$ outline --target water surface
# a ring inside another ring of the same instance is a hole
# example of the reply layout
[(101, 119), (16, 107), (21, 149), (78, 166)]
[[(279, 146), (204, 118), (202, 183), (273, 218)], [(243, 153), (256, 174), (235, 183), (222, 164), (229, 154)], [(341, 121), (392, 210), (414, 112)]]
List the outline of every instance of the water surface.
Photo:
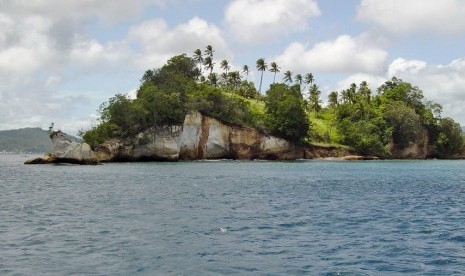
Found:
[(45, 165), (23, 166), (24, 156), (0, 155), (0, 274), (48, 275), (89, 274), (95, 275), (162, 274), (188, 275), (247, 274), (347, 274), (362, 275), (385, 274), (462, 274), (465, 270), (465, 161), (380, 161), (358, 162), (317, 161), (295, 162), (239, 162), (235, 161), (156, 163), (118, 163), (99, 166)]

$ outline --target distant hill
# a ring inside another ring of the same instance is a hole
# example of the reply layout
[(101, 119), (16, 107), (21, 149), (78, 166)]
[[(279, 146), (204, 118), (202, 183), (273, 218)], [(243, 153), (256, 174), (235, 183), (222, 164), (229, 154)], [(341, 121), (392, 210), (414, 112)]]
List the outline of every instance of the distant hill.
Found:
[[(40, 153), (47, 152), (51, 151), (51, 142), (48, 131), (44, 130), (40, 128), (24, 128), (22, 129), (8, 130), (0, 131), (0, 152), (4, 152), (25, 153), (29, 152), (36, 153)], [(75, 137), (69, 137), (73, 140), (77, 141), (79, 139)]]

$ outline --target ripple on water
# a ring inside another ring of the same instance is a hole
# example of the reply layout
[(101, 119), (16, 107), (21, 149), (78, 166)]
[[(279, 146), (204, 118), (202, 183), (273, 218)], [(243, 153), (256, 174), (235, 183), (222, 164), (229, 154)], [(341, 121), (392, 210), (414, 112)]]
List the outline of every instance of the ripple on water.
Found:
[(125, 163), (91, 167), (83, 166), (22, 166), (21, 158), (0, 156), (0, 253), (0, 274), (82, 274), (101, 275), (124, 274), (193, 274), (356, 275), (397, 274), (420, 275), (454, 274), (465, 271), (463, 226), (465, 222), (464, 161), (362, 162), (233, 162)]

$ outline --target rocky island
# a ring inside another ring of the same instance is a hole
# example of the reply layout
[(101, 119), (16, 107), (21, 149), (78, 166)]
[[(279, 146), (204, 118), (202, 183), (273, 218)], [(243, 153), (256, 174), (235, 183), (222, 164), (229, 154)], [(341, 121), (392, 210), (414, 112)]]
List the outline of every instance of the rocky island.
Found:
[[(269, 66), (263, 58), (257, 60), (256, 67), (261, 76), (257, 91), (256, 85), (248, 80), (249, 67), (245, 65), (242, 70), (243, 75), (238, 71), (232, 71), (227, 60), (221, 61), (222, 75), (213, 71), (213, 48), (208, 46), (203, 55), (200, 49), (195, 50), (193, 58), (184, 54), (172, 57), (162, 68), (145, 71), (135, 99), (119, 94), (100, 106), (98, 124), (81, 133), (84, 143), (71, 142), (61, 131), (51, 133), (53, 150), (43, 158), (32, 160), (26, 163), (58, 163), (95, 164), (101, 162), (136, 161), (167, 161), (211, 159), (266, 160), (289, 160), (323, 158), (342, 158), (348, 160), (373, 159), (377, 158), (390, 159), (459, 158), (464, 156), (464, 140), (460, 125), (450, 118), (441, 118), (442, 106), (424, 99), (422, 91), (417, 87), (394, 77), (383, 84), (374, 93), (364, 81), (359, 86), (352, 84), (348, 89), (329, 93), (326, 107), (320, 97), (321, 92), (315, 82), (312, 73), (294, 75), (289, 70), (284, 73), (284, 82), (273, 82), (266, 91), (262, 93), (262, 76)], [(280, 71), (278, 65), (272, 61), (269, 71), (275, 74)]]

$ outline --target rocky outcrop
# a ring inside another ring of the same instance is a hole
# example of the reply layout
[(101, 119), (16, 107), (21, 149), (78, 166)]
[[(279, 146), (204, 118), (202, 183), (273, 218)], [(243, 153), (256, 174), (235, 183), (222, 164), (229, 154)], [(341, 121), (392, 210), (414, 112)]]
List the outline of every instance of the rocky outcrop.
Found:
[(179, 126), (159, 127), (153, 127), (132, 137), (124, 139), (112, 139), (98, 146), (92, 151), (88, 144), (71, 142), (62, 131), (55, 132), (51, 135), (53, 151), (42, 158), (28, 161), (28, 164), (58, 163), (95, 164), (99, 162), (137, 161), (168, 161), (214, 159), (227, 159), (250, 160), (258, 159), (273, 160), (286, 160), (307, 159), (331, 157), (341, 157), (352, 154), (348, 151), (336, 148), (329, 148), (313, 146), (299, 146), (284, 139), (268, 135), (256, 129), (222, 122), (197, 112), (186, 116), (183, 125)]
[(50, 137), (52, 141), (52, 152), (47, 154), (42, 158), (38, 158), (26, 161), (25, 164), (37, 164), (60, 163), (85, 164), (97, 164), (98, 161), (93, 151), (90, 146), (86, 143), (80, 143), (74, 142), (69, 139), (66, 134), (60, 131), (56, 131), (51, 134)]
[(120, 140), (114, 139), (106, 142), (95, 149), (95, 155), (99, 161), (107, 162), (112, 161), (133, 161), (156, 160), (165, 161), (188, 160), (217, 159), (234, 159), (249, 160), (256, 159), (289, 160), (302, 159), (306, 155), (303, 147), (297, 146), (283, 139), (264, 134), (255, 129), (226, 123), (198, 113), (187, 114), (183, 126), (159, 127), (149, 129), (129, 139)]

